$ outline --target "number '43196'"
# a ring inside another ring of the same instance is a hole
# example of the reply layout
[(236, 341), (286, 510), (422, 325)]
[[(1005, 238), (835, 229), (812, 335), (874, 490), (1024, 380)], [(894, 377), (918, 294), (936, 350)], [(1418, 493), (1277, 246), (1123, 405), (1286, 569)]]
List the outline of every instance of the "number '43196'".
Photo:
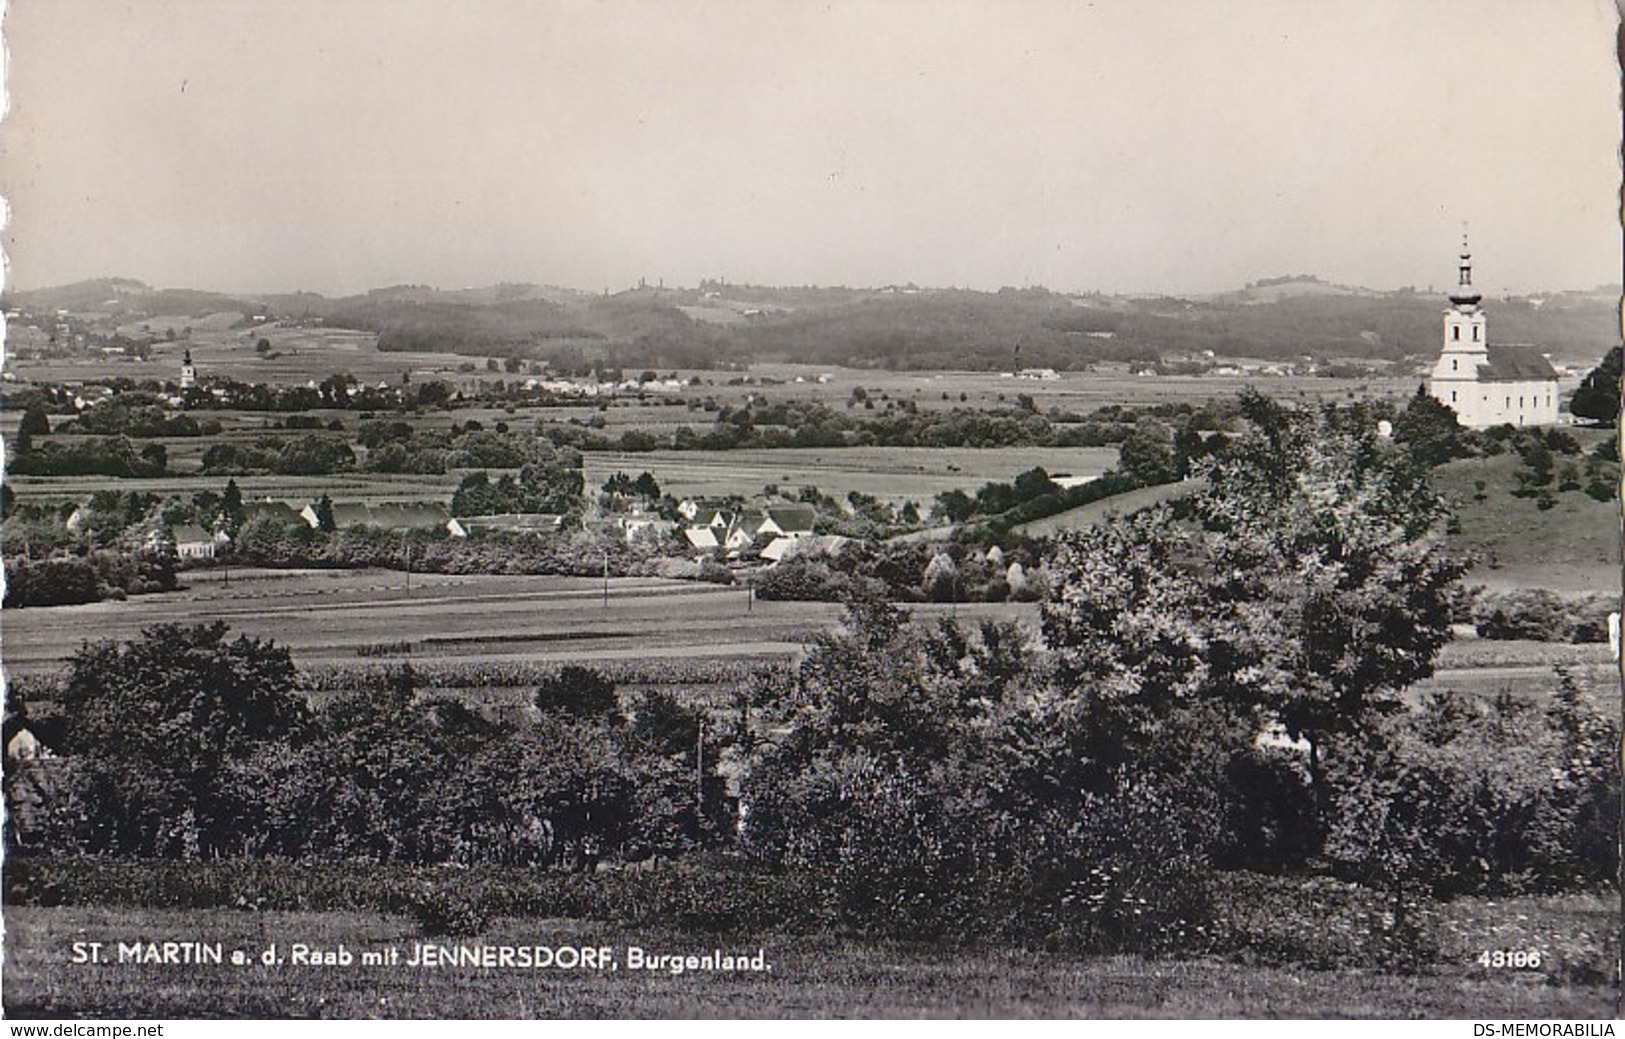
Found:
[(1485, 968), (1498, 969), (1506, 968), (1517, 969), (1538, 969), (1541, 964), (1541, 953), (1537, 950), (1485, 950), (1476, 957), (1476, 962)]

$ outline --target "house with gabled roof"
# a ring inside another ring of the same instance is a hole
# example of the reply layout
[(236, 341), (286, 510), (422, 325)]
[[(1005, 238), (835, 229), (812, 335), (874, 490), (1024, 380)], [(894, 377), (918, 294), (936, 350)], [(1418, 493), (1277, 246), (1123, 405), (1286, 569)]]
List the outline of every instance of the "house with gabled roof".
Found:
[(243, 507), (245, 523), (257, 520), (267, 520), (285, 526), (303, 521), (303, 517), (300, 511), (283, 501), (265, 499), (260, 501), (245, 502)]
[(724, 503), (694, 499), (684, 499), (677, 507), (678, 514), (692, 526), (726, 529), (732, 519), (732, 513)]
[(715, 530), (709, 526), (686, 527), (683, 533), (685, 538), (693, 548), (703, 551), (710, 551), (716, 549), (721, 543)]
[(215, 535), (194, 524), (181, 524), (173, 527), (170, 532), (174, 542), (177, 556), (180, 560), (214, 559), (218, 542)]
[(795, 538), (811, 536), (817, 516), (816, 511), (811, 505), (802, 503), (770, 505), (763, 508), (754, 532), (758, 535)]

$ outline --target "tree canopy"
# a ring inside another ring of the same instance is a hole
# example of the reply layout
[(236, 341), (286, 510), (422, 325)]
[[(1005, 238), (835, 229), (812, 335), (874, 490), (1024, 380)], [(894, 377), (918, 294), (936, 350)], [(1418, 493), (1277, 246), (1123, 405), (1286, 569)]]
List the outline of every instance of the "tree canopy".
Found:
[(147, 629), (136, 642), (86, 644), (70, 659), (61, 704), (72, 721), (65, 731), (66, 752), (79, 756), (88, 782), (86, 820), (92, 846), (111, 852), (178, 857), (219, 854), (235, 827), (220, 796), (220, 778), (231, 763), (247, 759), (258, 747), (286, 737), (305, 719), (304, 701), (295, 693), (296, 673), (288, 649), (244, 635), (228, 641), (224, 621), (192, 626), (160, 625)]
[(1616, 425), (1620, 412), (1620, 382), (1622, 366), (1622, 348), (1616, 345), (1605, 356), (1599, 365), (1586, 375), (1570, 402), (1570, 411), (1574, 416), (1607, 426)]

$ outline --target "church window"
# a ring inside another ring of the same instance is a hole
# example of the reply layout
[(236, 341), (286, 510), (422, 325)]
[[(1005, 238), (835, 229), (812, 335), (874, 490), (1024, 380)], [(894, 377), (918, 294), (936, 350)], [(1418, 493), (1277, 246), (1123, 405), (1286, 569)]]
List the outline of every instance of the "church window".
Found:
[(1456, 403), (1457, 399), (1457, 391), (1451, 391), (1451, 403)]
[(1479, 341), (1481, 329), (1475, 326), (1473, 329), (1473, 333), (1472, 338), (1475, 342)]
[(1453, 326), (1451, 330), (1452, 334), (1452, 341), (1460, 341), (1460, 326)]
[(1451, 359), (1451, 369), (1453, 372), (1458, 370), (1458, 361), (1455, 359)]

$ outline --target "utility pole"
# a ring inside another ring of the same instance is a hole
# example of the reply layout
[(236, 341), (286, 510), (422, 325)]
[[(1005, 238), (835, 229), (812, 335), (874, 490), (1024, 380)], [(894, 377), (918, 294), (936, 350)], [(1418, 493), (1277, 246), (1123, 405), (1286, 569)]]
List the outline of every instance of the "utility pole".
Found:
[(602, 604), (603, 608), (607, 609), (609, 604), (609, 564), (607, 548), (601, 548), (603, 560), (603, 599)]
[(703, 820), (705, 804), (704, 793), (704, 718), (702, 715), (697, 724), (696, 747), (696, 799), (697, 817)]

